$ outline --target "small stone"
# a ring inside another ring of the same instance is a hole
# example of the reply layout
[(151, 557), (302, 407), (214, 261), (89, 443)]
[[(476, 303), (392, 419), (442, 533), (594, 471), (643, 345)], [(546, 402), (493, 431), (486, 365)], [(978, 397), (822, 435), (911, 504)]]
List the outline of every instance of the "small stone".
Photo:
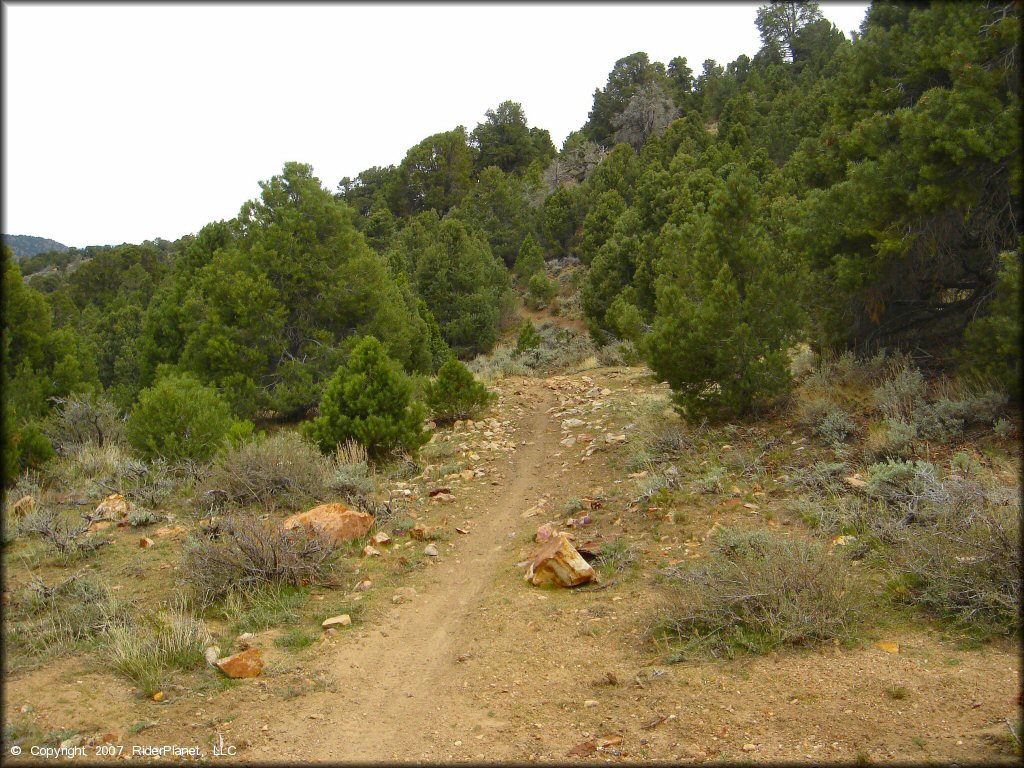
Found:
[(417, 594), (415, 589), (411, 587), (401, 587), (396, 590), (392, 598), (392, 602), (395, 604), (400, 604), (408, 601), (415, 597)]
[(323, 629), (328, 629), (340, 626), (350, 626), (352, 622), (350, 615), (346, 614), (335, 616), (324, 620), (321, 625)]
[(576, 443), (576, 438), (571, 436), (560, 440), (560, 445), (567, 447), (573, 447)]
[(151, 539), (147, 537), (142, 537), (144, 538), (140, 539), (139, 546), (141, 548), (149, 548), (154, 546), (155, 542)]
[(77, 734), (61, 742), (59, 747), (63, 750), (67, 750), (78, 747), (83, 743), (83, 735)]
[(380, 546), (386, 545), (391, 543), (391, 538), (385, 531), (379, 531), (373, 535), (370, 540), (374, 544)]
[(244, 650), (250, 647), (255, 638), (254, 634), (249, 632), (241, 634), (236, 641), (239, 647)]
[(540, 543), (544, 543), (551, 539), (555, 532), (555, 530), (550, 523), (545, 523), (537, 529), (535, 536), (535, 542)]
[(423, 540), (427, 537), (429, 530), (426, 525), (421, 522), (417, 522), (413, 527), (409, 529), (409, 537), (415, 540)]
[(584, 708), (593, 708), (599, 706), (599, 701), (590, 699), (584, 701)]
[(463, 481), (467, 481), (472, 480), (475, 476), (475, 472), (471, 469), (465, 469), (460, 472), (459, 476)]
[(164, 699), (165, 695), (162, 691), (158, 691), (151, 696), (152, 700), (158, 702)]
[(362, 557), (369, 557), (380, 556), (381, 552), (371, 545), (366, 545), (362, 551)]
[(438, 557), (439, 553), (435, 545), (431, 543), (427, 545), (424, 549), (424, 554), (431, 557)]
[(756, 745), (748, 743), (742, 746), (742, 750), (745, 752), (751, 752), (757, 749)]
[(448, 493), (440, 493), (432, 497), (431, 501), (432, 503), (447, 504), (452, 503), (456, 501), (456, 497), (452, 494)]
[(332, 637), (336, 635), (337, 634), (337, 630), (333, 628), (330, 628), (325, 631), (325, 635)]
[(372, 581), (368, 579), (364, 579), (357, 584), (355, 588), (358, 591), (369, 591), (372, 587)]

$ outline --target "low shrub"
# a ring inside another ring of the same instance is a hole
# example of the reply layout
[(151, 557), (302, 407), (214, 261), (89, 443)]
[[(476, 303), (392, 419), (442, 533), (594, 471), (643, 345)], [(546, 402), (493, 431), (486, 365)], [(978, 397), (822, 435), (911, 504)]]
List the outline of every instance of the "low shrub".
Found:
[(448, 424), (460, 419), (476, 418), (494, 398), (485, 386), (474, 379), (473, 375), (466, 366), (456, 359), (451, 357), (439, 370), (436, 379), (427, 386), (425, 394), (426, 403), (435, 421), (439, 424)]
[(73, 394), (55, 401), (56, 408), (47, 419), (44, 429), (58, 454), (63, 455), (73, 448), (87, 444), (95, 445), (101, 448), (108, 444), (122, 444), (125, 439), (125, 419), (113, 403), (102, 395), (90, 394)]
[(186, 545), (182, 558), (182, 569), (187, 585), (202, 602), (210, 603), (236, 590), (246, 593), (268, 585), (283, 585), (296, 587), (322, 581), (332, 571), (335, 548), (319, 537), (308, 536), (302, 531), (285, 531), (273, 522), (261, 520), (250, 514), (236, 514), (220, 519), (216, 537), (195, 537)]
[(212, 493), (224, 504), (243, 507), (260, 506), (268, 510), (283, 507), (295, 508), (320, 497), (323, 493), (329, 466), (317, 447), (295, 432), (286, 430), (223, 450), (209, 468), (200, 486), (200, 498)]
[(827, 442), (834, 445), (845, 443), (847, 439), (855, 430), (855, 426), (849, 414), (839, 406), (833, 406), (818, 420), (813, 429), (813, 433)]
[(733, 655), (745, 652), (761, 653), (784, 645), (809, 645), (834, 640), (851, 640), (862, 615), (861, 594), (850, 570), (817, 542), (793, 540), (769, 533), (723, 528), (718, 530), (705, 557), (686, 568), (667, 572), (672, 602), (665, 626), (681, 641), (680, 657)]
[(977, 508), (965, 515), (962, 511), (948, 512), (926, 526), (900, 536), (889, 556), (890, 567), (899, 584), (896, 592), (902, 599), (975, 634), (989, 632), (1011, 634), (1019, 631), (1022, 572), (1020, 545), (1020, 507), (992, 506)]
[(79, 514), (79, 519), (75, 521), (51, 507), (41, 505), (36, 507), (19, 522), (16, 533), (20, 536), (38, 536), (50, 545), (65, 562), (69, 562), (77, 556), (91, 554), (101, 547), (112, 543), (110, 539), (89, 535), (92, 524), (101, 518), (94, 510)]
[(642, 362), (640, 352), (635, 343), (629, 340), (616, 340), (600, 347), (597, 351), (597, 360), (601, 366), (636, 366)]
[(216, 391), (202, 384), (190, 374), (164, 376), (152, 387), (142, 390), (137, 403), (127, 421), (127, 435), (133, 446), (148, 458), (162, 458), (173, 461), (186, 458), (202, 461), (211, 457), (225, 441), (233, 422), (229, 405)]

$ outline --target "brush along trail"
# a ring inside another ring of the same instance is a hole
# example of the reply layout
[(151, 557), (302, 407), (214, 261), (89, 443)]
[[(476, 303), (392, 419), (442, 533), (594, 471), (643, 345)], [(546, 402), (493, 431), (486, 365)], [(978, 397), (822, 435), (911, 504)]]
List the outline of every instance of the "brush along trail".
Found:
[[(709, 434), (701, 448), (679, 458), (676, 490), (651, 494), (648, 483), (668, 466), (638, 465), (635, 452), (668, 392), (643, 369), (619, 367), (544, 378), (507, 378), (495, 384), (500, 399), (482, 422), (439, 430), (434, 440), (451, 446), (430, 461), (445, 471), (402, 484), (414, 500), (408, 507), (429, 534), (423, 539), (402, 535), (395, 521), (381, 521), (391, 539), (374, 558), (351, 553), (344, 583), (335, 588), (314, 587), (302, 611), (301, 627), (317, 636), (308, 648), (281, 647), (282, 625), (256, 631), (251, 642), (267, 660), (261, 676), (232, 682), (210, 667), (183, 675), (159, 702), (146, 699), (102, 662), (70, 655), (7, 677), (6, 719), (30, 718), (37, 728), (109, 735), (130, 754), (132, 746), (195, 745), (240, 763), (281, 761), (504, 762), (580, 760), (834, 762), (907, 760), (1015, 762), (1005, 720), (1013, 715), (1020, 665), (1016, 646), (1008, 639), (966, 649), (923, 622), (867, 625), (863, 642), (671, 664), (669, 649), (650, 632), (667, 603), (663, 572), (704, 557), (705, 540), (717, 526), (742, 526), (795, 537), (812, 536), (788, 501), (783, 468), (806, 457), (801, 437), (783, 420)], [(572, 534), (577, 545), (617, 545), (622, 558), (599, 568), (601, 582), (573, 589), (537, 588), (524, 581), (521, 563), (535, 550), (534, 533), (546, 522)], [(173, 541), (156, 536), (157, 546), (140, 551), (137, 536), (118, 532), (123, 538), (96, 557), (96, 567), (151, 600), (165, 599), (179, 551)], [(718, 489), (700, 490), (704, 462), (727, 468)], [(319, 622), (338, 613), (352, 613), (353, 625), (321, 633)], [(766, 468), (758, 485), (744, 470), (759, 461)], [(565, 525), (586, 515), (587, 526)]]

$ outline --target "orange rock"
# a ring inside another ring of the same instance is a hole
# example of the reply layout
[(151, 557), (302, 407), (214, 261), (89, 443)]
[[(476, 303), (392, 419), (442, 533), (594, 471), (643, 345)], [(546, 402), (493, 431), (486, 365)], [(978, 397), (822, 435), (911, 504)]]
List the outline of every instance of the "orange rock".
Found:
[(409, 531), (410, 537), (415, 540), (424, 540), (428, 534), (428, 530), (427, 526), (420, 522), (417, 522)]
[(582, 557), (571, 544), (564, 534), (555, 536), (537, 551), (527, 569), (525, 578), (535, 585), (552, 584), (565, 587), (576, 586), (596, 579), (596, 572)]
[(89, 532), (94, 532), (103, 530), (110, 527), (113, 523), (110, 521), (99, 521), (92, 523), (89, 527)]
[(130, 502), (118, 493), (114, 493), (107, 496), (97, 507), (95, 511), (98, 514), (107, 519), (116, 519), (125, 517), (129, 514), (131, 507)]
[(170, 535), (174, 535), (179, 533), (183, 533), (185, 530), (182, 526), (176, 525), (171, 527), (162, 527), (156, 530), (155, 535), (159, 537)]
[(321, 538), (335, 545), (365, 536), (374, 522), (374, 517), (367, 513), (350, 509), (342, 503), (322, 504), (310, 510), (290, 516), (281, 523), (284, 530), (304, 529), (307, 533)]
[(18, 517), (22, 517), (34, 508), (35, 504), (33, 497), (30, 494), (22, 497), (12, 504), (10, 508), (13, 514)]
[(143, 537), (139, 543), (140, 548), (149, 548), (154, 546), (155, 542), (151, 539), (147, 537)]
[(246, 678), (259, 676), (262, 671), (264, 665), (259, 649), (252, 648), (219, 660), (215, 663), (225, 675), (231, 678)]

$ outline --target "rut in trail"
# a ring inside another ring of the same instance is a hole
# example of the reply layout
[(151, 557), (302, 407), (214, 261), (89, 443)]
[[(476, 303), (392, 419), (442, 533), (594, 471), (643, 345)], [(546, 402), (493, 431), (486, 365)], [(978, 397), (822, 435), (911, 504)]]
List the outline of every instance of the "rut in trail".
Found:
[(446, 691), (443, 703), (437, 695), (460, 649), (465, 649), (465, 635), (476, 606), (500, 570), (514, 567), (510, 534), (521, 521), (519, 515), (545, 491), (545, 467), (557, 446), (557, 432), (549, 427), (545, 411), (553, 402), (552, 392), (537, 382), (522, 387), (528, 403), (515, 438), (518, 446), (506, 484), (488, 508), (474, 510), (470, 534), (459, 537), (457, 551), (414, 583), (418, 593), (412, 601), (395, 607), (391, 621), (369, 633), (362, 644), (346, 643), (326, 650), (315, 665), (329, 680), (326, 691), (307, 695), (280, 716), (287, 724), (261, 757), (284, 760), (293, 757), (330, 761), (417, 760), (431, 746), (431, 731), (472, 708), (468, 701), (460, 703), (458, 692)]

